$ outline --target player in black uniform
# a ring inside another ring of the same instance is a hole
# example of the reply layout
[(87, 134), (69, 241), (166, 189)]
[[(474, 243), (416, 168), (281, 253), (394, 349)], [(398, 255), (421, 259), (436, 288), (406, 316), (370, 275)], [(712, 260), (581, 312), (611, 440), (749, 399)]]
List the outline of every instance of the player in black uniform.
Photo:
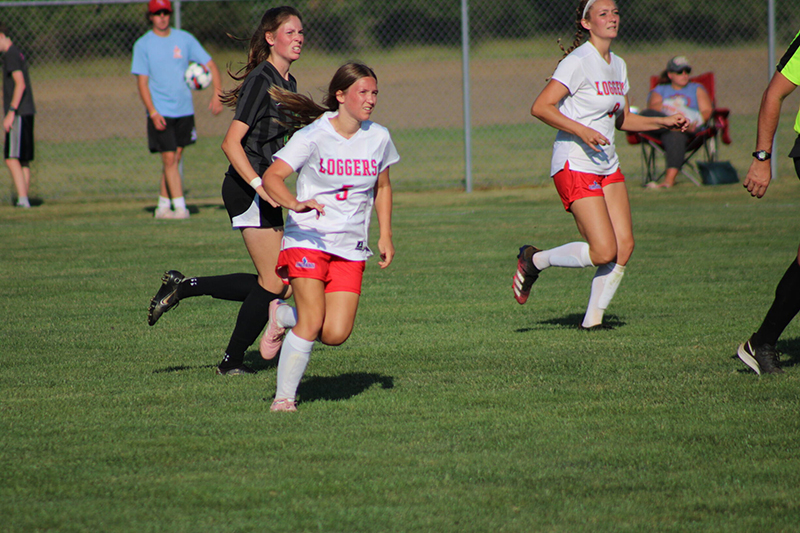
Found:
[[(285, 144), (289, 131), (279, 123), (280, 113), (267, 91), (274, 85), (296, 93), (297, 82), (289, 72), (291, 64), (299, 58), (304, 40), (301, 16), (295, 8), (285, 6), (268, 9), (250, 40), (247, 64), (236, 74), (228, 73), (241, 84), (224, 95), (222, 103), (235, 108), (235, 114), (221, 147), (230, 162), (222, 187), (222, 196), (233, 226), (240, 229), (246, 246), (258, 273), (186, 278), (176, 270), (167, 271), (162, 278), (162, 285), (149, 305), (148, 323), (153, 326), (161, 315), (187, 297), (207, 295), (217, 298), (242, 302), (235, 327), (223, 359), (216, 372), (222, 375), (252, 374), (253, 370), (243, 364), (245, 350), (254, 343), (267, 323), (270, 304), (280, 298), (288, 298), (288, 290), (275, 272), (283, 231), (283, 216), (278, 203), (261, 201), (256, 191), (261, 186), (261, 177), (272, 161), (273, 154)], [(279, 344), (268, 353), (261, 353), (265, 358), (274, 357)]]

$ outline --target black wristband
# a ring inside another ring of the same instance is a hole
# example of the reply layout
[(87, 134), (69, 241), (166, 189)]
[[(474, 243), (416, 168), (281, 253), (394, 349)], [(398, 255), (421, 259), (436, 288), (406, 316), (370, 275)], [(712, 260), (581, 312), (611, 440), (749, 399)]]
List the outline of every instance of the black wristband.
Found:
[(16, 113), (17, 109), (18, 108), (12, 107), (10, 107), (9, 109), (10, 113), (12, 111)]

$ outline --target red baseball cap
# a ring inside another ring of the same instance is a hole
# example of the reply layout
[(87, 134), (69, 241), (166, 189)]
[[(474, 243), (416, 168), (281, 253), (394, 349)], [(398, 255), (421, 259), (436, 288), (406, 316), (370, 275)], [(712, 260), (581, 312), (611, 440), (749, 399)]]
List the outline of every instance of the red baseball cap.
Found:
[(173, 11), (170, 0), (150, 0), (148, 4), (148, 9), (149, 13), (155, 13), (159, 11), (164, 10), (171, 12)]

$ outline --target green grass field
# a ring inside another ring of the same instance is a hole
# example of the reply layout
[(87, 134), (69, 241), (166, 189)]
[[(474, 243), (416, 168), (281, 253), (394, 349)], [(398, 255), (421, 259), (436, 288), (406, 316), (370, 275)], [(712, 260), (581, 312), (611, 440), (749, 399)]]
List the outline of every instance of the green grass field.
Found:
[(222, 378), (213, 374), (237, 314), (237, 304), (205, 298), (189, 299), (148, 328), (145, 311), (165, 269), (176, 268), (191, 276), (253, 270), (240, 241), (217, 202), (195, 203), (189, 221), (154, 221), (148, 203), (47, 203), (28, 212), (0, 206), (0, 339), (0, 531), (254, 531), (394, 532), (669, 531), (793, 531), (800, 522), (800, 417), (800, 326), (792, 322), (780, 342), (786, 374), (757, 377), (734, 357), (735, 347), (754, 331), (771, 302), (775, 286), (797, 249), (800, 182), (782, 178), (757, 202), (737, 185), (700, 188), (685, 184), (671, 191), (649, 191), (630, 184), (638, 248), (606, 317), (614, 331), (578, 331), (593, 270), (550, 269), (541, 276), (527, 305), (517, 305), (509, 289), (518, 245), (528, 242), (547, 248), (576, 238), (577, 232), (551, 186), (474, 192), (398, 193), (395, 212), (396, 261), (386, 272), (369, 263), (355, 333), (342, 348), (317, 347), (300, 388), (299, 413), (269, 413), (276, 368), (251, 351), (246, 358), (260, 372), (255, 376)]

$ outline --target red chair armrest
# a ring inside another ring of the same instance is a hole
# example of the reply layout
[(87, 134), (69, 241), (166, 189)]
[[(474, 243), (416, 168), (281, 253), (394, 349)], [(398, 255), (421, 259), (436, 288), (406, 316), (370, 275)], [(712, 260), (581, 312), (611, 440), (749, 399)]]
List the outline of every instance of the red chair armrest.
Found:
[(712, 113), (712, 119), (714, 120), (715, 126), (719, 131), (721, 135), (721, 138), (724, 144), (731, 144), (732, 140), (729, 129), (729, 118), (730, 110), (726, 108), (715, 108)]

